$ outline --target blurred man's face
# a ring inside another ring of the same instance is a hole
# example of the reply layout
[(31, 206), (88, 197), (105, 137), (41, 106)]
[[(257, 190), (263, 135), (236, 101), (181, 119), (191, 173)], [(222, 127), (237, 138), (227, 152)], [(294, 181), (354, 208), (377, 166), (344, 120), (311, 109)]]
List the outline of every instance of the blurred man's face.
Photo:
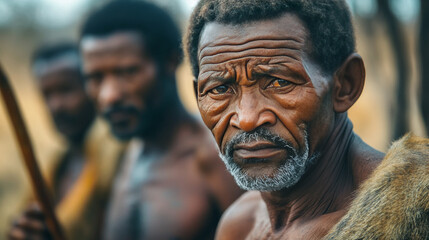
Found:
[(35, 64), (35, 72), (38, 83), (58, 131), (64, 135), (70, 141), (81, 141), (91, 123), (92, 123), (95, 113), (94, 106), (86, 94), (84, 87), (83, 79), (80, 73), (80, 67), (77, 62), (66, 57), (59, 57), (56, 59), (50, 60), (41, 64)]
[(99, 113), (101, 113), (109, 123), (115, 136), (121, 139), (128, 139), (135, 136), (141, 136), (147, 134), (147, 132), (154, 131), (153, 127), (155, 119), (155, 107), (152, 102), (154, 94), (153, 90), (156, 83), (157, 70), (155, 62), (145, 54), (145, 50), (139, 35), (131, 32), (122, 32), (100, 37), (84, 37), (81, 42), (81, 48), (83, 59), (83, 70), (87, 80), (87, 92), (96, 103)]
[(209, 23), (204, 27), (199, 44), (199, 64), (200, 70), (197, 82), (198, 106), (205, 124), (210, 128), (220, 148), (222, 158), (240, 186), (248, 190), (274, 191), (291, 187), (299, 181), (313, 161), (316, 161), (318, 148), (332, 128), (333, 116), (332, 103), (330, 97), (331, 82), (322, 72), (319, 66), (306, 54), (309, 35), (307, 30), (299, 18), (291, 14), (287, 14), (272, 20), (258, 21), (240, 25), (225, 25), (218, 23)]

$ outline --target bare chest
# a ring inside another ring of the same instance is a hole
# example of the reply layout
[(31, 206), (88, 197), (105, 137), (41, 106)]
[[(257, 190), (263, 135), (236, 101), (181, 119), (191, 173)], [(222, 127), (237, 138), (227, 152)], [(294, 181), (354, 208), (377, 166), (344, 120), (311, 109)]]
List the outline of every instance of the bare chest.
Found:
[(121, 174), (114, 187), (108, 213), (105, 235), (105, 239), (169, 239), (184, 238), (191, 239), (200, 235), (199, 231), (207, 226), (214, 216), (209, 198), (203, 185), (194, 172), (191, 159), (177, 159), (177, 161), (166, 161), (170, 164), (159, 164), (162, 160), (149, 158), (137, 162), (125, 173)]
[(325, 215), (306, 221), (297, 221), (292, 224), (286, 228), (280, 229), (276, 231), (272, 227), (271, 223), (269, 219), (268, 214), (260, 212), (259, 210), (257, 218), (255, 218), (254, 226), (247, 236), (245, 240), (293, 240), (297, 239), (316, 240), (322, 239), (338, 221), (342, 214), (343, 213), (338, 212)]

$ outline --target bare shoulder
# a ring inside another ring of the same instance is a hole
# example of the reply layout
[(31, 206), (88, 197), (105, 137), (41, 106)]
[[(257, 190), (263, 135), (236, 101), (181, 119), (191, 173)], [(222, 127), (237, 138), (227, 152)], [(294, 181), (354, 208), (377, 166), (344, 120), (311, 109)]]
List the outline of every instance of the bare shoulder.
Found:
[(199, 171), (203, 172), (205, 174), (210, 174), (218, 168), (222, 168), (223, 164), (219, 158), (218, 149), (212, 135), (211, 135), (210, 131), (203, 126), (203, 124), (195, 119), (183, 125), (180, 130), (175, 140), (175, 147), (173, 150), (180, 156), (185, 155), (195, 164)]
[(378, 166), (384, 158), (385, 154), (373, 148), (364, 142), (361, 138), (356, 135), (354, 140), (351, 145), (349, 153), (349, 157), (351, 161), (354, 180), (356, 186), (360, 186), (372, 173)]
[(217, 230), (216, 237), (217, 240), (236, 240), (245, 239), (253, 227), (255, 219), (255, 215), (259, 207), (262, 200), (259, 192), (253, 191), (244, 194), (236, 201), (231, 205), (223, 215), (221, 219)]
[(187, 132), (189, 132), (192, 144), (192, 152), (191, 163), (198, 174), (202, 179), (201, 183), (205, 185), (214, 201), (221, 212), (225, 211), (244, 191), (239, 188), (230, 173), (226, 169), (225, 165), (220, 158), (217, 145), (210, 131), (199, 121), (195, 121), (187, 128)]

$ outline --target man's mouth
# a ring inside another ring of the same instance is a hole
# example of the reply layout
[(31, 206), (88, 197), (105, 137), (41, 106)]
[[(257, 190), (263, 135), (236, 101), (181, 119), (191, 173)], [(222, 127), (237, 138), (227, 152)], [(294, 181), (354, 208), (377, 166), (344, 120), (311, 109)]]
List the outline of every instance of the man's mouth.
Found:
[(129, 112), (125, 111), (116, 111), (109, 113), (108, 116), (109, 121), (116, 124), (122, 123), (128, 121), (131, 115)]
[[(234, 146), (234, 150), (233, 154), (235, 159), (239, 159), (246, 160), (246, 163), (257, 162), (265, 161), (269, 159), (277, 156), (280, 154), (284, 155), (287, 154), (285, 149), (280, 147), (273, 143), (269, 142), (265, 142), (257, 141), (259, 142), (243, 143), (237, 144)], [(251, 162), (247, 160), (253, 159)]]
[(127, 125), (131, 119), (135, 116), (136, 116), (137, 110), (134, 108), (128, 106), (120, 107), (122, 106), (118, 107), (111, 108), (107, 110), (103, 113), (104, 118), (106, 119), (112, 124), (119, 127), (120, 126)]

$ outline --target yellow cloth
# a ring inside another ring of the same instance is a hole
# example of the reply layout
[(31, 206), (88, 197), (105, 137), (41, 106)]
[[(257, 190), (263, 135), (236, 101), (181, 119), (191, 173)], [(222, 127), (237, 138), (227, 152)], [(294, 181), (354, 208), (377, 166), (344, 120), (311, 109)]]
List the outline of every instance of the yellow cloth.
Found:
[[(69, 240), (77, 239), (81, 240), (98, 239), (101, 221), (103, 217), (113, 178), (115, 173), (118, 160), (121, 156), (123, 149), (123, 145), (118, 142), (110, 135), (108, 126), (102, 121), (98, 119), (94, 123), (89, 132), (86, 138), (84, 147), (85, 165), (78, 179), (56, 207), (56, 212), (59, 220)], [(57, 157), (58, 160), (50, 167), (47, 174), (47, 179), (48, 185), (52, 187), (55, 181), (54, 177), (59, 169), (61, 159), (64, 159), (64, 152)]]

